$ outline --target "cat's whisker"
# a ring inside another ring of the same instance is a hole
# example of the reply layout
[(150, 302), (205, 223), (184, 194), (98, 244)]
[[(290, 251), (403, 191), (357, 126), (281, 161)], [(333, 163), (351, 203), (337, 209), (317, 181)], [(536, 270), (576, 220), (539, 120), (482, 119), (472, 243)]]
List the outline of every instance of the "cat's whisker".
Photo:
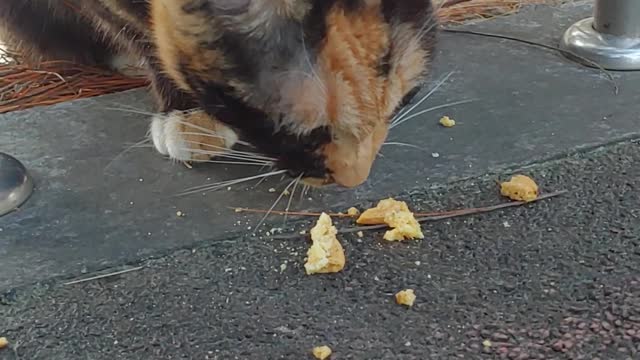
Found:
[(128, 113), (143, 115), (148, 116), (156, 116), (159, 114), (146, 111), (136, 109), (118, 108), (108, 107), (103, 109), (113, 111), (118, 111)]
[(276, 159), (269, 157), (264, 156), (259, 154), (248, 152), (234, 150), (224, 147), (216, 146), (216, 145), (199, 142), (195, 141), (185, 141), (186, 143), (196, 145), (203, 146), (214, 149), (219, 150), (214, 153), (216, 154), (234, 156), (246, 158), (250, 159), (270, 161), (275, 161)]
[(280, 201), (285, 195), (291, 187), (299, 181), (300, 177), (293, 179), (287, 186), (280, 194), (273, 204), (267, 211), (255, 228), (254, 230), (254, 234), (257, 234), (258, 229), (261, 227), (268, 217), (272, 212)]
[(301, 28), (301, 32), (302, 46), (305, 57), (306, 62), (309, 67), (311, 72), (317, 83), (320, 87), (322, 91), (324, 96), (327, 96), (327, 89), (326, 85), (319, 76), (316, 71), (312, 63), (311, 62), (308, 49), (306, 45), (305, 38), (304, 30), (305, 29)]
[(425, 114), (432, 111), (453, 106), (458, 105), (469, 103), (478, 100), (476, 99), (469, 99), (443, 104), (426, 109), (410, 115), (405, 117), (401, 120), (391, 124), (390, 129), (392, 129), (408, 121), (417, 117)]
[[(222, 138), (218, 133), (213, 130), (188, 122), (184, 121), (179, 121), (177, 122), (185, 126), (199, 130), (204, 133), (207, 134), (211, 135), (215, 137)], [(251, 145), (247, 143), (242, 141), (237, 141), (238, 145), (239, 144), (250, 146)], [(194, 133), (197, 135), (203, 135), (200, 133)]]
[(383, 143), (383, 146), (395, 146), (408, 147), (417, 149), (421, 150), (425, 150), (425, 149), (416, 145), (406, 143), (398, 142), (387, 142)]
[(137, 148), (148, 147), (153, 147), (153, 145), (142, 146), (150, 142), (150, 139), (146, 138), (144, 139), (129, 146), (128, 146), (121, 152), (112, 159), (103, 169), (103, 171), (105, 171), (109, 168), (110, 168), (113, 163), (132, 150)]
[(300, 174), (296, 179), (292, 190), (289, 195), (289, 200), (285, 209), (285, 213), (283, 221), (283, 227), (287, 225), (286, 224), (288, 217), (288, 213), (291, 207), (292, 201), (295, 195), (296, 190), (304, 174)]
[(233, 185), (239, 184), (258, 179), (265, 178), (281, 174), (286, 173), (286, 170), (278, 170), (271, 172), (243, 178), (237, 179), (228, 180), (211, 184), (202, 185), (186, 189), (186, 190), (178, 194), (177, 196), (183, 196), (201, 192), (208, 192), (217, 190)]
[(406, 108), (406, 110), (403, 110), (392, 120), (391, 125), (392, 126), (401, 121), (415, 109), (419, 106), (438, 90), (455, 72), (450, 72), (445, 75), (442, 79), (437, 82), (433, 89), (426, 93), (418, 102), (411, 106)]

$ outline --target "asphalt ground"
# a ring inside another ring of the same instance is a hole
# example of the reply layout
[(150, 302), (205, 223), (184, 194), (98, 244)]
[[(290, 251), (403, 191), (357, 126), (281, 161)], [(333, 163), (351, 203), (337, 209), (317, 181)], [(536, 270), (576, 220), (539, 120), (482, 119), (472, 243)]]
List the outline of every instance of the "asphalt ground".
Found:
[[(145, 266), (136, 272), (68, 286), (61, 277), (41, 284), (9, 290), (2, 297), (0, 308), (0, 335), (9, 338), (10, 347), (0, 352), (0, 359), (59, 360), (96, 359), (311, 359), (310, 348), (327, 344), (335, 351), (332, 359), (638, 359), (640, 349), (640, 144), (626, 141), (552, 161), (531, 165), (516, 171), (534, 177), (544, 192), (568, 190), (563, 196), (530, 205), (423, 225), (425, 240), (399, 243), (385, 243), (380, 232), (367, 232), (362, 240), (354, 235), (340, 235), (347, 257), (347, 268), (339, 274), (306, 276), (302, 267), (309, 242), (304, 238), (278, 240), (248, 236), (213, 241), (130, 266)], [(415, 210), (433, 211), (502, 203), (496, 182), (510, 176), (506, 172), (438, 186), (403, 196)], [(393, 295), (404, 288), (414, 288), (418, 298), (412, 309), (395, 304)], [(293, 222), (296, 231), (312, 226), (311, 221)]]

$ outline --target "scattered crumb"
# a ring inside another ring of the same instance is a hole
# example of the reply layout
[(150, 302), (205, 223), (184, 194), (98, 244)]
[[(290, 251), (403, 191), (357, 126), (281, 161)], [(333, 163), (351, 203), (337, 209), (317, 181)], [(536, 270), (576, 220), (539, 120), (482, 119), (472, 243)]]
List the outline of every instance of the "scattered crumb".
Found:
[(286, 272), (287, 267), (287, 263), (284, 263), (280, 265), (280, 271), (282, 274), (285, 270)]
[(393, 228), (384, 235), (384, 239), (390, 241), (398, 241), (408, 239), (423, 239), (424, 237), (419, 224), (405, 202), (396, 200), (392, 198), (388, 198), (380, 201), (375, 208), (367, 209), (357, 220), (357, 224), (371, 225), (386, 224)]
[(384, 235), (384, 239), (388, 241), (401, 241), (409, 239), (423, 239), (424, 237), (419, 224), (412, 213), (408, 211), (402, 211), (398, 212), (393, 212), (385, 217), (385, 222), (394, 229), (387, 231)]
[(144, 182), (144, 179), (143, 178), (139, 178), (139, 182)]
[(287, 190), (285, 189), (283, 193), (284, 196), (289, 196), (290, 194), (289, 190)]
[(177, 211), (176, 214), (177, 217), (183, 217), (186, 215), (181, 211)]
[(298, 233), (301, 235), (306, 235), (307, 233), (307, 231), (306, 230), (302, 230)]
[(0, 349), (4, 349), (4, 348), (8, 347), (9, 343), (8, 339), (5, 337), (0, 337)]
[(515, 175), (509, 180), (511, 181), (501, 183), (501, 194), (504, 196), (516, 201), (523, 201), (527, 202), (537, 199), (539, 193), (538, 186), (535, 181), (528, 177), (523, 175)]
[(235, 211), (237, 213), (239, 213), (243, 211), (242, 208), (236, 208)]
[(347, 210), (347, 214), (351, 216), (356, 216), (360, 215), (360, 211), (356, 208), (354, 207), (352, 207)]
[(419, 261), (415, 261), (415, 265), (418, 266), (422, 265), (421, 264), (421, 262)]
[(435, 152), (431, 154), (433, 158), (439, 158), (440, 156), (441, 155), (437, 152)]
[(504, 227), (506, 228), (510, 228), (511, 226), (511, 225), (508, 221), (504, 221), (503, 224)]
[(456, 125), (456, 121), (448, 116), (443, 116), (439, 121), (440, 124), (445, 127), (450, 128), (455, 126)]
[(357, 235), (359, 238), (363, 238), (364, 237), (364, 233), (362, 231), (358, 231), (357, 234)]
[(341, 244), (336, 238), (337, 230), (333, 225), (330, 216), (323, 212), (316, 225), (310, 231), (313, 243), (307, 253), (308, 258), (304, 266), (308, 275), (314, 274), (339, 272), (344, 268), (345, 262), (344, 251)]
[(399, 305), (405, 305), (411, 307), (413, 306), (416, 299), (416, 296), (413, 289), (407, 289), (399, 292), (395, 295), (396, 301)]
[(386, 215), (395, 211), (404, 211), (408, 212), (409, 208), (405, 202), (396, 200), (392, 198), (382, 199), (384, 200), (379, 201), (376, 207), (369, 209), (363, 212), (356, 222), (362, 225), (377, 225), (386, 224), (385, 219)]
[(275, 193), (276, 191), (276, 189), (275, 188), (272, 188), (268, 189), (268, 192), (271, 193)]
[(492, 347), (492, 345), (493, 345), (491, 341), (487, 339), (482, 342), (483, 347), (488, 348)]
[(232, 187), (227, 187), (227, 191), (231, 191), (232, 189)]
[(327, 346), (318, 346), (320, 347), (315, 347), (312, 352), (313, 352), (314, 357), (319, 360), (323, 360), (327, 359), (331, 356), (332, 352), (331, 348)]

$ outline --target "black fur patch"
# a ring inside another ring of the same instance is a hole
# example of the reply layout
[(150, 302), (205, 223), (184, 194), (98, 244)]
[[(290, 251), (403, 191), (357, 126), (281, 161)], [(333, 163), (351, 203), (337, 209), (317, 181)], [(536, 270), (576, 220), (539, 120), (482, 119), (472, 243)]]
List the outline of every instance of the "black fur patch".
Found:
[(246, 104), (232, 95), (232, 90), (222, 85), (211, 83), (203, 83), (196, 79), (186, 79), (194, 89), (198, 89), (200, 106), (210, 115), (237, 131), (242, 137), (264, 154), (277, 159), (277, 167), (288, 170), (291, 176), (296, 177), (300, 175), (321, 178), (326, 177), (325, 157), (321, 154), (321, 147), (331, 142), (331, 136), (328, 128), (316, 128), (309, 135), (297, 136), (288, 132), (286, 128), (276, 128), (275, 122), (268, 118), (267, 114)]

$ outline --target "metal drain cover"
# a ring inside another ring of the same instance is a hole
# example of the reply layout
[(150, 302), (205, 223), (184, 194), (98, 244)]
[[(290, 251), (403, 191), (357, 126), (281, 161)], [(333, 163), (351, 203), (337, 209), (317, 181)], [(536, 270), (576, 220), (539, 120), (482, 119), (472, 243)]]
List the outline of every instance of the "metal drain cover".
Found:
[(0, 153), (0, 216), (5, 215), (15, 210), (25, 202), (29, 198), (33, 191), (34, 186), (31, 178), (23, 164), (13, 157), (4, 153)]

